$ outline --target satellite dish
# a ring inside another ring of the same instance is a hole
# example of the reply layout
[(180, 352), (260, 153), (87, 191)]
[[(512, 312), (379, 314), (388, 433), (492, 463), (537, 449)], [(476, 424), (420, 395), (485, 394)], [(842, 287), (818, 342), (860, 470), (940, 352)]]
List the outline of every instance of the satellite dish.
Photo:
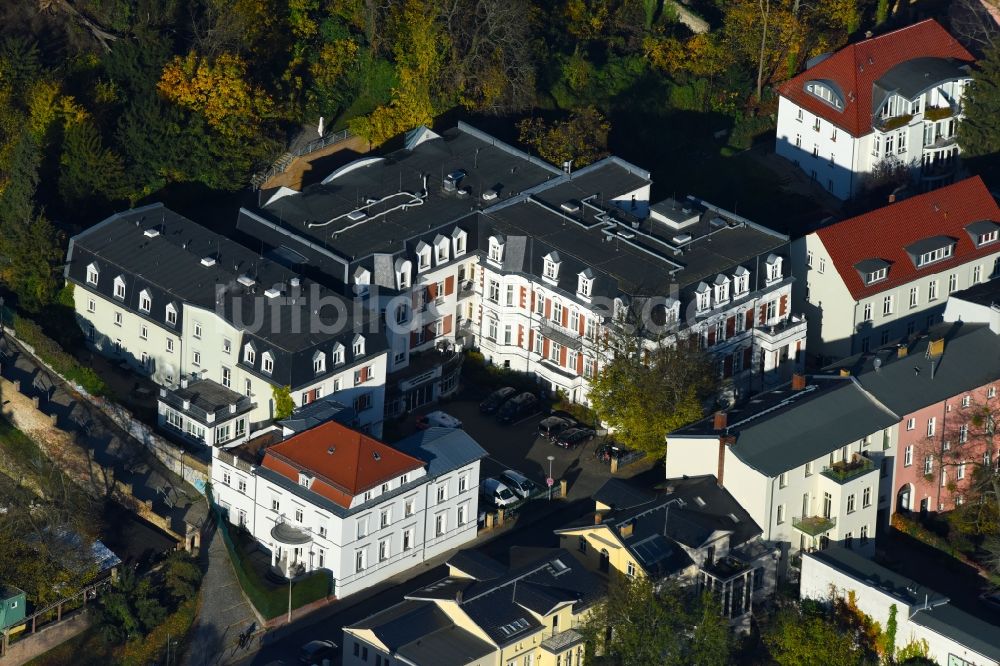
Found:
[(880, 368), (882, 364), (882, 360), (880, 358), (876, 357), (873, 362), (873, 366), (876, 372), (879, 371)]

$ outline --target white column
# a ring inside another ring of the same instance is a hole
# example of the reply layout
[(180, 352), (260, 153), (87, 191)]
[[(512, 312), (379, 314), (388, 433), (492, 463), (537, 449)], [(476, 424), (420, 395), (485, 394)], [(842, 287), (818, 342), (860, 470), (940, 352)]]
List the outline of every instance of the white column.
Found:
[(275, 566), (277, 561), (277, 548), (276, 546), (272, 541), (271, 546), (271, 567)]

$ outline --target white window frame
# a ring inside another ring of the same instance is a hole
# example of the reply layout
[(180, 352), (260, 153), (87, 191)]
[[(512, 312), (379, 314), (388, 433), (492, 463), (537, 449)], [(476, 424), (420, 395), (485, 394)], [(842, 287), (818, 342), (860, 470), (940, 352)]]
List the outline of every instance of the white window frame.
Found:
[(91, 284), (96, 286), (98, 284), (100, 271), (95, 263), (90, 263), (87, 268), (87, 274), (86, 279), (87, 283)]

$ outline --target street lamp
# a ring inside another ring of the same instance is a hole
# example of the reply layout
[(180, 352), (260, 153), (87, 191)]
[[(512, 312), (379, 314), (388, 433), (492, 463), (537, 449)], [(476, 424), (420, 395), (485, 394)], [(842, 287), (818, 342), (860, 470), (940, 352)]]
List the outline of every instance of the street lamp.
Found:
[(554, 480), (552, 476), (552, 464), (555, 458), (553, 455), (548, 455), (547, 459), (549, 463), (549, 471), (548, 476), (546, 480), (548, 488), (548, 499), (551, 500), (552, 491), (552, 487), (554, 484)]
[[(292, 589), (293, 579), (291, 575), (290, 575), (288, 580), (289, 582), (288, 607), (288, 616), (287, 614), (288, 623), (290, 624), (292, 620)], [(288, 573), (291, 574), (291, 572)]]

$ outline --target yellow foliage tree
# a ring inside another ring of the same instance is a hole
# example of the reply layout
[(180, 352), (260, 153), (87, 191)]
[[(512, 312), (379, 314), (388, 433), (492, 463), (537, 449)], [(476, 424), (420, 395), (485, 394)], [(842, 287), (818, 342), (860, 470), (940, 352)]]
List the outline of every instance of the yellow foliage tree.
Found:
[(248, 82), (246, 63), (241, 57), (230, 54), (222, 54), (212, 62), (192, 51), (185, 57), (176, 56), (166, 64), (157, 87), (163, 96), (170, 101), (203, 116), (208, 124), (222, 135), (230, 138), (251, 135), (259, 128), (261, 121), (273, 112), (273, 102), (264, 91)]

